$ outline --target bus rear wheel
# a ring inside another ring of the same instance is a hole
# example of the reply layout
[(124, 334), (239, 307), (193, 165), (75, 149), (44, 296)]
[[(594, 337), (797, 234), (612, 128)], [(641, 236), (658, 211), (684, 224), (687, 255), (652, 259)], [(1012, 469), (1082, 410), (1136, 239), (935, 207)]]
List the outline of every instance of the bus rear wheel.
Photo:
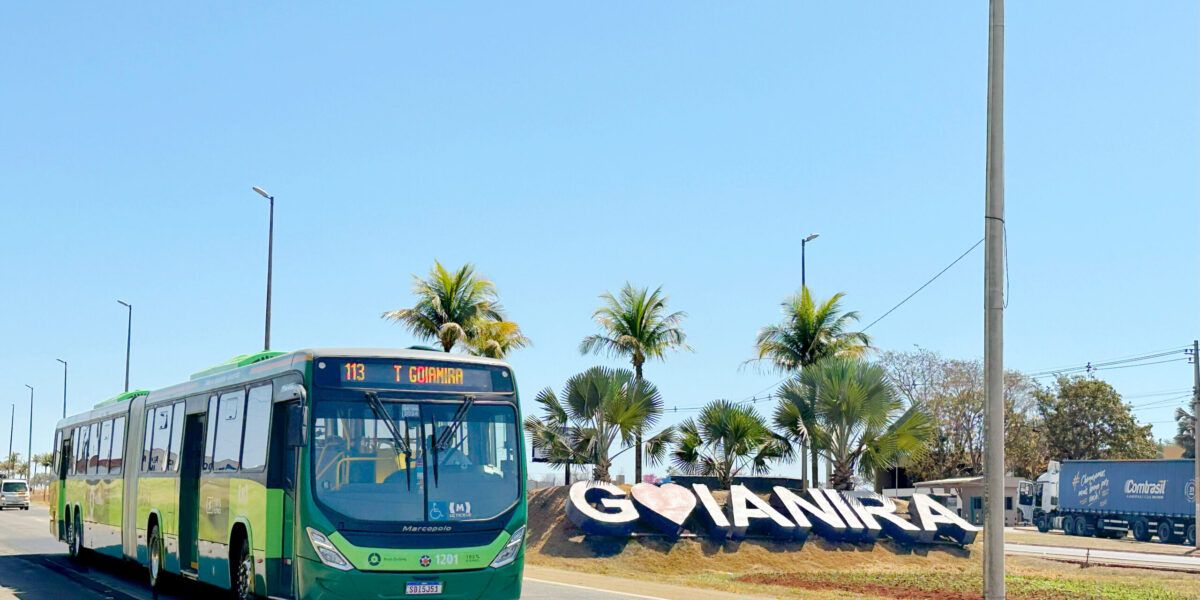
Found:
[(70, 536), (71, 540), (70, 547), (70, 553), (73, 558), (78, 561), (82, 561), (84, 552), (82, 523), (77, 511), (72, 522), (72, 530)]
[(242, 536), (237, 562), (233, 566), (233, 585), (234, 597), (238, 600), (252, 600), (254, 596), (254, 569), (253, 558), (247, 538)]
[(150, 587), (157, 592), (162, 589), (163, 577), (163, 554), (164, 547), (161, 534), (158, 525), (154, 524), (151, 528), (149, 535), (148, 562)]

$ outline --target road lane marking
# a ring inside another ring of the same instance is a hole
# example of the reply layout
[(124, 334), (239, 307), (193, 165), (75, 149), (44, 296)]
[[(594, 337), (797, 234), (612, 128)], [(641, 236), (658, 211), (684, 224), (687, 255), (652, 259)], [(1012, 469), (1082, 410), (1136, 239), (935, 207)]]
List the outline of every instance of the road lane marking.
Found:
[(580, 585), (528, 577), (524, 577), (524, 581), (530, 581), (540, 583), (562, 586), (592, 591), (610, 594), (614, 594), (629, 597), (646, 599), (647, 600), (667, 600), (667, 599), (659, 597), (638, 594), (611, 590)]

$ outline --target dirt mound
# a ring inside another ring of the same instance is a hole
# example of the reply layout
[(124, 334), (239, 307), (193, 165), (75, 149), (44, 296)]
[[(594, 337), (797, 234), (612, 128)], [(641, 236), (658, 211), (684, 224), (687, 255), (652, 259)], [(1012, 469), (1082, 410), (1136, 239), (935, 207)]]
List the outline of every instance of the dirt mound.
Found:
[(673, 540), (655, 536), (628, 538), (612, 538), (583, 535), (566, 517), (567, 487), (537, 489), (529, 494), (529, 516), (526, 561), (531, 564), (618, 575), (656, 573), (704, 572), (723, 574), (798, 572), (855, 569), (869, 571), (902, 571), (917, 566), (939, 570), (959, 571), (979, 562), (978, 552), (950, 545), (906, 547), (885, 540), (875, 544), (832, 543), (813, 535), (803, 544), (751, 539), (739, 541), (721, 541), (702, 538)]

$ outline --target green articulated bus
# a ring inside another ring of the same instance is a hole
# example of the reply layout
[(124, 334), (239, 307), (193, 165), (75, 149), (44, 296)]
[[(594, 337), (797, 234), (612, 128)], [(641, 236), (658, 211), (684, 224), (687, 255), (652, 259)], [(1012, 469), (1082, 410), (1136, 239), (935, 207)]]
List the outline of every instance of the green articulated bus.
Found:
[(156, 588), (166, 573), (233, 590), (238, 598), (398, 598), (423, 595), (441, 598), (518, 598), (521, 592), (526, 518), (524, 445), (516, 384), (510, 367), (501, 361), (424, 350), (316, 349), (288, 353), (270, 352), (242, 356), (196, 374), (188, 382), (159, 390), (129, 392), (96, 405), (94, 410), (59, 421), (55, 435), (56, 482), (51, 491), (51, 530), (79, 560), (91, 552), (145, 564)]

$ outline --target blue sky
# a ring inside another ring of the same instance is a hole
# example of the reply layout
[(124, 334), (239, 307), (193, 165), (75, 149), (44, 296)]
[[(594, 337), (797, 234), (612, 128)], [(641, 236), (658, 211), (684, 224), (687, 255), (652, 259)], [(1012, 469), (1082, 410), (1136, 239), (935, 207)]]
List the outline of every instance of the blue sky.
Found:
[[(599, 294), (628, 282), (664, 287), (674, 308), (685, 311), (691, 352), (646, 367), (672, 407), (747, 398), (779, 379), (740, 367), (760, 326), (778, 319), (778, 302), (800, 285), (799, 238), (814, 231), (822, 235), (808, 247), (808, 283), (822, 297), (841, 290), (868, 324), (983, 236), (987, 7), (984, 1), (910, 5), (825, 3), (561, 5), (241, 5), (8, 5), (0, 25), (0, 341), (0, 405), (17, 403), (14, 447), (24, 453), (29, 413), (26, 383), (37, 387), (33, 450), (45, 451), (61, 404), (60, 356), (71, 364), (69, 411), (78, 412), (122, 390), (126, 315), (117, 298), (134, 303), (133, 386), (162, 387), (261, 343), (267, 205), (249, 186), (264, 186), (277, 199), (273, 344), (278, 350), (317, 346), (408, 346), (415, 340), (378, 314), (410, 304), (410, 273), (425, 273), (435, 258), (454, 266), (470, 260), (498, 285), (504, 304), (536, 345), (511, 357), (526, 397), (591, 365), (620, 362), (577, 354)], [(1010, 304), (1006, 316), (1006, 365), (1030, 372), (1183, 346), (1200, 335), (1196, 260), (1200, 220), (1197, 7), (1194, 2), (1011, 2), (1007, 12), (1006, 155)], [(922, 347), (963, 359), (982, 355), (982, 249), (869, 331), (883, 350)], [(1186, 361), (1098, 373), (1138, 405), (1192, 385)], [(1138, 410), (1160, 438), (1174, 435), (1169, 403)]]

